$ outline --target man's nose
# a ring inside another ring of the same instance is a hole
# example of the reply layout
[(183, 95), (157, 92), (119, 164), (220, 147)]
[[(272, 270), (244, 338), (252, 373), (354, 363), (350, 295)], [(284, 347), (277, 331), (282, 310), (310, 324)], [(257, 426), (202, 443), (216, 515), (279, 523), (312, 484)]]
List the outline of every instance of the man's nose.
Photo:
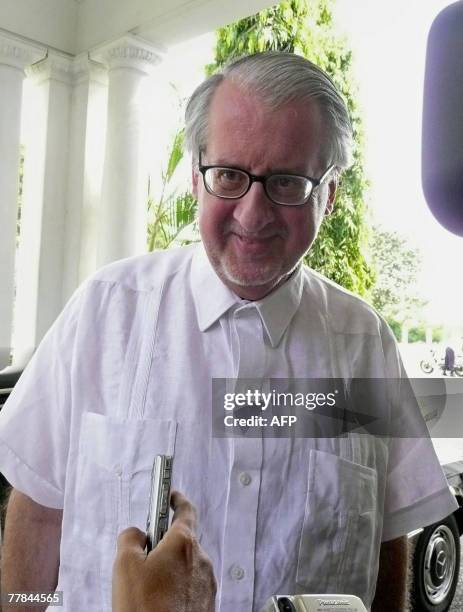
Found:
[(246, 232), (253, 233), (257, 233), (275, 220), (275, 212), (273, 203), (269, 200), (261, 183), (254, 182), (247, 194), (238, 200), (235, 206), (233, 215), (240, 225)]

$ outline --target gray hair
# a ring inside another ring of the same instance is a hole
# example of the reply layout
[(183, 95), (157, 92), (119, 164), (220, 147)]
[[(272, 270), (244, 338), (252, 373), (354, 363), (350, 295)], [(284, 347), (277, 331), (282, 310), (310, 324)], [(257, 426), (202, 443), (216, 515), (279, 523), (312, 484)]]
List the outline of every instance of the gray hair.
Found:
[(349, 167), (352, 162), (352, 128), (346, 105), (330, 77), (316, 65), (304, 58), (292, 53), (273, 51), (243, 57), (225, 66), (222, 72), (212, 75), (197, 87), (188, 102), (185, 114), (185, 144), (196, 160), (199, 150), (204, 151), (207, 145), (209, 109), (215, 91), (225, 79), (233, 81), (245, 90), (259, 96), (267, 107), (273, 110), (293, 101), (316, 99), (324, 121), (327, 134), (327, 140), (322, 149), (321, 154), (326, 164), (330, 163), (341, 169)]

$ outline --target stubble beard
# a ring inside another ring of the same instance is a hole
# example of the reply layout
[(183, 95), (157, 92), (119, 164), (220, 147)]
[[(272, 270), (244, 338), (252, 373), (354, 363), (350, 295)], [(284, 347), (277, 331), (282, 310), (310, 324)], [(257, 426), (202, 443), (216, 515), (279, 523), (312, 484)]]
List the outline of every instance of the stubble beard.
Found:
[(292, 264), (286, 264), (282, 261), (275, 265), (275, 261), (264, 262), (260, 263), (256, 261), (239, 262), (228, 252), (218, 253), (214, 250), (208, 254), (218, 276), (227, 286), (231, 285), (244, 288), (261, 287), (267, 287), (269, 292), (270, 291), (290, 276), (300, 263), (301, 257)]

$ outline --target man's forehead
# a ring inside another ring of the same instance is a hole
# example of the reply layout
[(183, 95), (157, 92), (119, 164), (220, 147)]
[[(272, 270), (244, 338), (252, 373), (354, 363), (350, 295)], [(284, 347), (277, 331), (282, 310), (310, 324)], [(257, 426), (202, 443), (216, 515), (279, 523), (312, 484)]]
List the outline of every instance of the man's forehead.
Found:
[(301, 100), (287, 102), (276, 108), (270, 107), (259, 94), (230, 80), (221, 83), (215, 93), (210, 106), (208, 128), (207, 149), (214, 157), (213, 163), (244, 163), (249, 157), (249, 164), (260, 165), (259, 162), (273, 170), (288, 168), (307, 173), (306, 163), (315, 153), (317, 158), (320, 144), (323, 134), (321, 118), (317, 102), (313, 100)]

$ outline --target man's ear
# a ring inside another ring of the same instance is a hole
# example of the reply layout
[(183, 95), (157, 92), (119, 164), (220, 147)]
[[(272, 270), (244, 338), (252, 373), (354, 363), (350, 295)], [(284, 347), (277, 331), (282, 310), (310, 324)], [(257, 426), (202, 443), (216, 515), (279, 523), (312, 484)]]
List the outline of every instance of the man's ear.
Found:
[(328, 198), (324, 213), (326, 216), (330, 215), (333, 211), (338, 185), (338, 178), (337, 176), (330, 181), (328, 187), (329, 189)]

